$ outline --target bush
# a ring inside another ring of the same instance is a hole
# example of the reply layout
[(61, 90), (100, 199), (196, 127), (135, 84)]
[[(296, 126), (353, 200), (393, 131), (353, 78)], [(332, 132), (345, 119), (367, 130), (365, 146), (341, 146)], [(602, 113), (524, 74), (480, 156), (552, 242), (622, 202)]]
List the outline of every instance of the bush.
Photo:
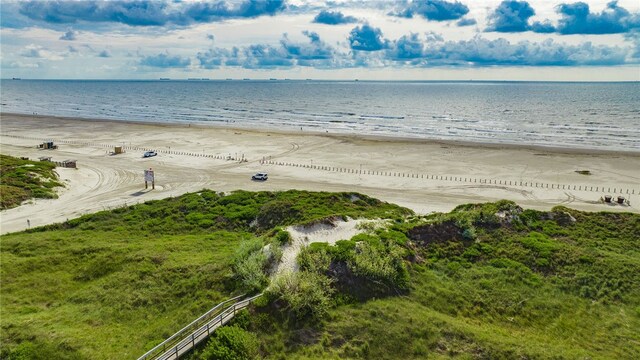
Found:
[(261, 251), (256, 251), (248, 256), (247, 258), (237, 262), (234, 266), (235, 273), (239, 278), (245, 288), (249, 291), (258, 291), (264, 288), (268, 283), (268, 279), (264, 272), (264, 269), (268, 261), (267, 255)]
[(199, 357), (199, 359), (206, 360), (233, 360), (252, 359), (258, 356), (258, 341), (256, 335), (241, 328), (236, 326), (224, 326), (217, 329)]
[(236, 276), (241, 282), (247, 291), (258, 291), (264, 288), (268, 283), (268, 279), (265, 273), (265, 269), (268, 265), (269, 255), (262, 251), (262, 241), (256, 237), (252, 239), (242, 242), (239, 247), (236, 253), (233, 269)]
[(317, 250), (312, 250), (308, 247), (304, 247), (298, 256), (297, 261), (299, 265), (301, 270), (303, 270), (318, 273), (323, 273), (327, 271), (331, 262), (331, 258), (325, 249), (321, 248)]
[(462, 237), (466, 240), (467, 240), (471, 241), (476, 239), (477, 237), (475, 230), (476, 229), (472, 226), (471, 226), (467, 228), (462, 232)]
[(409, 276), (401, 256), (403, 252), (399, 246), (391, 245), (387, 254), (366, 242), (358, 243), (353, 260), (349, 262), (349, 266), (353, 273), (359, 276), (367, 278), (374, 281), (381, 281), (388, 285), (397, 288), (405, 288), (408, 284)]
[(302, 271), (295, 273), (285, 273), (277, 277), (267, 291), (267, 296), (276, 301), (281, 301), (285, 303), (288, 309), (295, 314), (297, 318), (301, 319), (308, 316), (314, 318), (320, 318), (326, 315), (331, 305), (331, 295), (334, 291), (331, 287), (331, 280), (327, 277), (320, 274), (307, 271)]
[(280, 228), (276, 228), (274, 237), (278, 244), (280, 245), (284, 245), (291, 244), (292, 242), (292, 238), (289, 232), (284, 230)]
[(531, 232), (525, 237), (521, 239), (522, 244), (526, 247), (533, 251), (539, 256), (544, 258), (548, 258), (550, 256), (561, 247), (560, 243), (555, 241), (544, 234), (533, 231)]
[(257, 216), (257, 224), (260, 229), (268, 229), (275, 226), (285, 224), (300, 219), (301, 215), (300, 211), (294, 207), (294, 203), (287, 200), (274, 200), (264, 204), (260, 209)]
[(335, 243), (334, 247), (333, 245), (328, 247), (332, 260), (337, 261), (350, 261), (353, 257), (354, 251), (356, 247), (356, 242), (351, 240), (340, 240)]

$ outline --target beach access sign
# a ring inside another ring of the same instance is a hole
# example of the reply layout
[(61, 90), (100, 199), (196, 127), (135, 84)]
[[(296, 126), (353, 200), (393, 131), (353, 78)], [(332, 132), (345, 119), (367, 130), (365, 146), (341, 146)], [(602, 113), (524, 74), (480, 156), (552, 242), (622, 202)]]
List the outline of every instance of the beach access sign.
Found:
[(151, 169), (147, 170), (144, 170), (144, 176), (145, 182), (154, 182), (154, 171)]

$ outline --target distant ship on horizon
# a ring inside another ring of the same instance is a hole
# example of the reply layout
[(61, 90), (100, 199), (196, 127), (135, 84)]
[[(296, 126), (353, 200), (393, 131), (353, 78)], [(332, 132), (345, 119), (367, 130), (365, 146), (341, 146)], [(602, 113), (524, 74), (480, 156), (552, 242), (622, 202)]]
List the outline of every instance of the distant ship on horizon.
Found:
[(167, 81), (171, 79), (169, 78), (160, 78), (159, 80), (163, 81)]

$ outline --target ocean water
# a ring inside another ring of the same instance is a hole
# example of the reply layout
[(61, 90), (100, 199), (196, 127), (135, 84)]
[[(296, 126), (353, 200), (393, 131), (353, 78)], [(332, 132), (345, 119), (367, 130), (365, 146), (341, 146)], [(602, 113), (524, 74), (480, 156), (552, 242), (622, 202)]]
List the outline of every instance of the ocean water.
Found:
[(181, 123), (202, 123), (241, 128), (295, 130), (433, 139), (615, 150), (640, 151), (640, 83), (464, 82), (274, 81), (95, 81), (1, 80), (0, 85), (1, 112), (107, 119)]

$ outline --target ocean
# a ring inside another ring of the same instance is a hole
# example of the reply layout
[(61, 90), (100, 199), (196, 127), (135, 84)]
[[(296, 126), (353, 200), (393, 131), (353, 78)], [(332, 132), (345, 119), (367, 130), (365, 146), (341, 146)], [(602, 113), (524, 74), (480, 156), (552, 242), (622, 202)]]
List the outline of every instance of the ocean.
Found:
[(197, 123), (240, 128), (306, 131), (494, 143), (535, 145), (572, 148), (640, 151), (640, 83), (470, 82), (422, 82), (235, 80), (159, 81), (1, 80), (0, 85), (1, 112), (87, 118), (175, 123)]

